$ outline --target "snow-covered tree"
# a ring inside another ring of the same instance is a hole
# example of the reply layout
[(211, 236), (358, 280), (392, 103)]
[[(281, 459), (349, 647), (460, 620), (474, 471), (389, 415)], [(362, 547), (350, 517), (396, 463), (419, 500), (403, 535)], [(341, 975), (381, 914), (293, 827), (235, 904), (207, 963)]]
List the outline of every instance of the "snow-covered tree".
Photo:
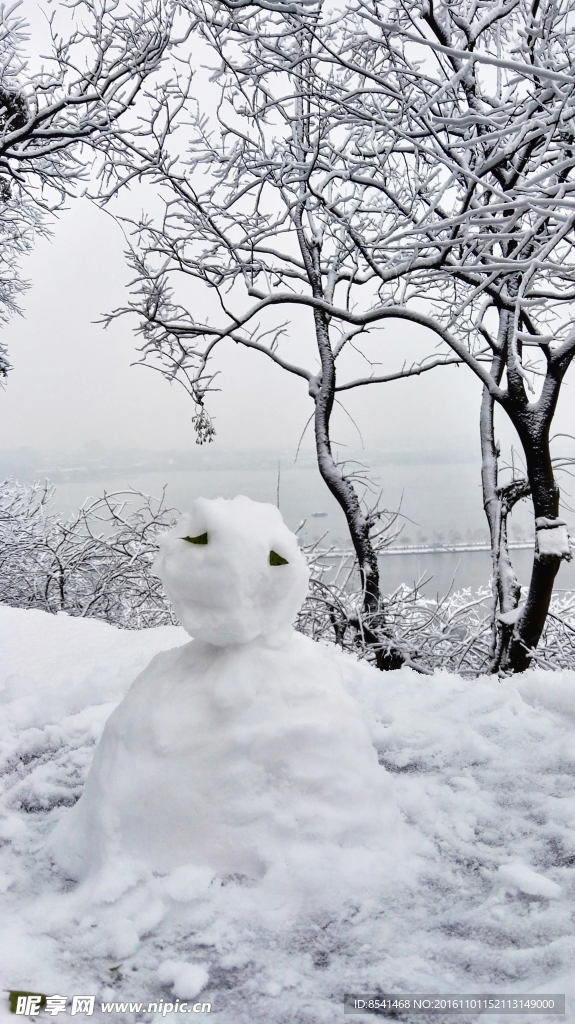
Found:
[[(207, 8), (194, 14), (202, 32), (202, 61), (216, 65), (214, 83), (198, 101), (188, 75), (171, 85), (147, 132), (117, 151), (115, 170), (120, 183), (140, 174), (152, 182), (165, 201), (163, 215), (155, 219), (147, 212), (141, 223), (132, 223), (131, 259), (137, 282), (129, 309), (139, 315), (143, 358), (160, 367), (168, 378), (181, 380), (197, 405), (195, 424), (200, 440), (209, 440), (212, 428), (205, 402), (215, 383), (210, 359), (224, 338), (263, 354), (283, 370), (304, 380), (314, 404), (313, 417), (318, 467), (325, 482), (345, 514), (358, 563), (364, 598), (360, 628), (379, 651), (380, 666), (396, 667), (406, 656), (394, 651), (386, 631), (379, 584), (378, 545), (387, 539), (381, 514), (362, 505), (353, 473), (337, 462), (330, 437), (333, 408), (343, 391), (421, 373), (460, 359), (453, 355), (436, 355), (408, 367), (400, 355), (397, 370), (385, 374), (373, 363), (359, 376), (345, 371), (348, 349), (362, 345), (374, 300), (376, 277), (342, 219), (342, 210), (351, 224), (368, 217), (378, 231), (384, 208), (361, 212), (370, 202), (364, 185), (351, 179), (355, 163), (353, 134), (346, 127), (332, 77), (343, 91), (350, 76), (340, 67), (334, 72), (324, 60), (325, 49), (340, 31), (329, 25), (321, 30), (296, 15), (263, 13), (231, 16)], [(307, 356), (303, 362), (292, 354), (302, 338), (301, 319), (293, 320), (296, 306), (304, 307)], [(210, 318), (202, 314), (212, 297)], [(179, 127), (178, 149), (172, 138)], [(185, 119), (186, 145), (181, 144)]]
[[(319, 471), (346, 513), (363, 578), (367, 612), (378, 604), (377, 561), (369, 544), (369, 521), (331, 452), (329, 424), (337, 392), (422, 371), (447, 360), (466, 363), (483, 383), (482, 429), (484, 498), (492, 535), (498, 620), (493, 649), (492, 669), (521, 670), (540, 637), (558, 567), (569, 551), (549, 449), (549, 434), (561, 384), (575, 351), (570, 312), (573, 299), (571, 180), (573, 166), (572, 35), (566, 4), (492, 3), (398, 4), (359, 0), (344, 16), (321, 5), (301, 11), (233, 10), (185, 2), (207, 46), (216, 55), (214, 115), (193, 104), (189, 76), (172, 85), (135, 146), (132, 139), (115, 165), (121, 181), (143, 172), (165, 195), (165, 213), (159, 221), (148, 216), (137, 226), (132, 256), (139, 286), (131, 307), (140, 313), (144, 358), (158, 359), (163, 372), (182, 381), (198, 403), (197, 428), (206, 438), (212, 429), (204, 403), (214, 379), (208, 360), (223, 337), (257, 350), (307, 381), (313, 403)], [(384, 376), (372, 367), (366, 376), (342, 381), (335, 372), (350, 346), (360, 347), (370, 326), (399, 318), (428, 327), (448, 351)], [(519, 592), (506, 547), (506, 515), (517, 496), (531, 492), (537, 528), (535, 562), (527, 601), (517, 609)], [(493, 428), (494, 402), (504, 410), (519, 433), (527, 468), (526, 481), (501, 490)], [(289, 358), (287, 323), (294, 306), (308, 306), (316, 364), (301, 365)], [(189, 281), (199, 282), (218, 300), (208, 320), (185, 295)], [(189, 134), (186, 147), (177, 151), (170, 136), (185, 117)]]
[[(20, 258), (30, 250), (35, 236), (49, 232), (49, 215), (58, 209), (88, 175), (87, 158), (90, 151), (105, 150), (124, 116), (132, 107), (146, 80), (158, 67), (169, 41), (170, 15), (159, 2), (146, 2), (132, 8), (123, 6), (116, 0), (82, 0), (78, 3), (63, 6), (60, 35), (55, 16), (49, 21), (51, 50), (40, 59), (27, 56), (28, 25), (18, 11), (19, 3), (0, 7), (0, 271), (0, 320), (5, 322), (17, 308), (17, 297), (25, 286), (20, 270)], [(5, 376), (9, 368), (5, 346), (0, 346), (0, 374)]]
[[(338, 80), (330, 82), (329, 101), (340, 101), (340, 116), (353, 134), (355, 165), (348, 180), (364, 186), (363, 204), (341, 214), (341, 223), (379, 279), (378, 298), (382, 308), (369, 315), (412, 318), (415, 311), (476, 374), (484, 385), (481, 424), (484, 500), (492, 538), (499, 619), (491, 667), (521, 671), (543, 630), (554, 580), (562, 559), (570, 557), (565, 525), (559, 516), (560, 495), (551, 461), (550, 430), (563, 380), (575, 353), (574, 309), (573, 199), (575, 157), (573, 29), (569, 4), (520, 0), (498, 3), (457, 0), (401, 4), (359, 0), (344, 25), (337, 52), (331, 47), (325, 58), (344, 67), (356, 85), (343, 91)], [(515, 500), (531, 493), (536, 527), (535, 561), (526, 603), (518, 607), (519, 589), (508, 555), (505, 530), (506, 516)], [(493, 432), (494, 402), (505, 411), (518, 433), (525, 457), (526, 477), (501, 488), (498, 476), (498, 451)], [(367, 216), (384, 195), (393, 224)]]

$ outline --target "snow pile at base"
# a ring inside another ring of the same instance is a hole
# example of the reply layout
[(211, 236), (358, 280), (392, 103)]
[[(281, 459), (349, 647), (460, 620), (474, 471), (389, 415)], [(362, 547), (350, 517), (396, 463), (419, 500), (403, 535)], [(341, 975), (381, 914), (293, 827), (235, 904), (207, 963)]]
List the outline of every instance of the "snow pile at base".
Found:
[(38, 610), (29, 610), (23, 615), (6, 606), (0, 606), (1, 680), (0, 698), (2, 705), (2, 718), (17, 728), (43, 727), (84, 710), (87, 706), (112, 703), (106, 714), (121, 700), (138, 672), (142, 671), (156, 652), (186, 642), (187, 636), (180, 627), (166, 626), (136, 632), (112, 629), (97, 619), (79, 620), (62, 613), (55, 617)]
[[(184, 863), (166, 872), (151, 872), (127, 860), (76, 885), (51, 862), (49, 836), (79, 794), (104, 722), (137, 674), (155, 653), (188, 641), (184, 631), (173, 627), (126, 633), (99, 622), (0, 607), (3, 660), (0, 669), (1, 730), (0, 855), (0, 987), (63, 995), (96, 994), (95, 1020), (135, 1020), (134, 1013), (101, 1014), (100, 1000), (147, 1002), (197, 997), (212, 1003), (212, 1015), (223, 1024), (331, 1024), (341, 1018), (344, 992), (567, 992), (567, 1020), (575, 1018), (575, 673), (532, 670), (516, 680), (466, 679), (444, 673), (424, 678), (407, 669), (384, 675), (345, 657), (347, 691), (359, 701), (380, 762), (386, 766), (405, 823), (400, 862), (378, 872), (369, 845), (311, 842), (256, 878)], [(342, 655), (325, 647), (325, 656), (341, 664)], [(4, 1004), (1, 1020), (13, 1020)], [(152, 1021), (154, 1011), (136, 1017)]]

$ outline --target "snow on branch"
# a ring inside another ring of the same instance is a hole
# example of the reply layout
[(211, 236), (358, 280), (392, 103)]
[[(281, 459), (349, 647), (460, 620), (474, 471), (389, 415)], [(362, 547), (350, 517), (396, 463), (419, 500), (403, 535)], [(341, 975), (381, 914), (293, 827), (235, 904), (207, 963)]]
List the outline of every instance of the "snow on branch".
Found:
[(74, 616), (95, 617), (124, 628), (135, 629), (177, 622), (159, 580), (151, 571), (160, 535), (175, 523), (176, 510), (165, 507), (164, 497), (156, 499), (133, 490), (111, 493), (90, 501), (67, 519), (53, 510), (53, 490), (48, 484), (22, 485), (6, 480), (0, 486), (0, 602), (22, 608), (38, 608), (54, 614), (61, 611)]
[[(74, 4), (59, 6), (63, 28), (58, 32), (55, 13), (50, 19), (51, 49), (42, 57), (43, 65), (35, 70), (26, 52), (28, 36), (26, 20), (17, 13), (20, 4), (0, 5), (0, 260), (0, 322), (19, 310), (18, 296), (27, 286), (19, 271), (20, 258), (30, 252), (36, 237), (50, 234), (46, 215), (59, 210), (67, 198), (76, 194), (89, 176), (89, 162), (97, 152), (105, 153), (119, 125), (136, 100), (145, 81), (158, 70), (170, 39), (171, 17), (159, 0), (128, 7), (117, 0), (81, 0)], [(5, 375), (9, 367), (3, 348), (0, 352), (0, 375)]]

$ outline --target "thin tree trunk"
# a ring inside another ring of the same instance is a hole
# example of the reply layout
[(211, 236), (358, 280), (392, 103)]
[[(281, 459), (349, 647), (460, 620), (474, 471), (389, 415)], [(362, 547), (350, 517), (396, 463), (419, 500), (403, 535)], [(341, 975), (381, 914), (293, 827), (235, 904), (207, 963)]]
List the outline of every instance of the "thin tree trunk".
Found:
[(371, 541), (369, 523), (363, 512), (357, 495), (351, 483), (347, 480), (333, 457), (330, 436), (330, 420), (335, 396), (336, 373), (327, 320), (323, 313), (314, 311), (316, 335), (321, 362), (321, 377), (312, 393), (315, 401), (315, 414), (314, 419), (316, 448), (319, 471), (324, 481), (344, 512), (357, 559), (362, 590), (363, 620), (359, 625), (365, 640), (375, 650), (377, 667), (383, 670), (392, 670), (402, 666), (404, 659), (400, 652), (391, 646), (391, 637), (388, 650), (382, 649), (382, 638), (374, 631), (384, 625), (379, 580), (379, 570), (377, 556)]
[[(569, 362), (556, 363), (547, 355), (547, 369), (540, 397), (534, 404), (529, 402), (523, 374), (520, 369), (521, 345), (518, 340), (514, 353), (511, 343), (511, 317), (506, 312), (500, 319), (500, 333), (501, 353), (505, 352), (507, 377), (507, 396), (501, 403), (519, 435), (526, 460), (527, 478), (532, 498), (536, 529), (538, 519), (548, 524), (558, 519), (560, 493), (554, 478), (550, 449), (549, 435), (562, 380)], [(539, 550), (536, 531), (534, 561), (526, 603), (520, 614), (512, 624), (510, 635), (505, 635), (500, 661), (501, 670), (508, 673), (523, 671), (530, 665), (531, 651), (537, 646), (545, 625), (553, 590), (553, 584), (563, 556)], [(513, 487), (509, 484), (508, 510), (517, 497), (512, 495)]]
[[(503, 670), (509, 672), (520, 672), (528, 667), (531, 660), (530, 651), (537, 646), (545, 625), (553, 590), (553, 585), (562, 560), (561, 555), (540, 554), (536, 540), (533, 567), (526, 604), (521, 615), (515, 625), (506, 654), (501, 665)], [(527, 471), (532, 495), (535, 519), (543, 518), (553, 520), (558, 518), (560, 493), (554, 478), (549, 447), (548, 429), (546, 425), (535, 439), (521, 432), (520, 435), (527, 462)]]
[[(330, 422), (335, 397), (336, 379), (335, 361), (329, 335), (329, 319), (326, 314), (316, 309), (313, 314), (321, 369), (320, 373), (310, 385), (310, 394), (315, 402), (314, 428), (318, 467), (322, 478), (344, 512), (358, 564), (362, 594), (363, 615), (355, 625), (365, 641), (374, 651), (378, 669), (391, 670), (401, 667), (405, 659), (392, 645), (390, 636), (387, 644), (382, 643), (382, 634), (386, 636), (384, 628), (385, 623), (379, 584), (379, 570), (377, 558), (370, 536), (370, 525), (362, 510), (355, 489), (339, 468), (333, 456), (330, 437)], [(302, 257), (314, 296), (324, 298), (320, 258), (321, 242), (308, 240), (303, 227), (302, 214), (304, 207), (303, 202), (294, 217)]]
[[(507, 530), (507, 517), (509, 509), (498, 485), (498, 467), (499, 449), (494, 436), (494, 400), (487, 388), (483, 388), (480, 416), (480, 436), (481, 440), (483, 504), (489, 528), (492, 563), (493, 589), (491, 656), (489, 669), (492, 673), (497, 671), (513, 629), (513, 625), (500, 621), (497, 613), (509, 613), (517, 607), (521, 591), (509, 554)], [(491, 374), (498, 384), (501, 379), (504, 359), (497, 353), (492, 360)]]

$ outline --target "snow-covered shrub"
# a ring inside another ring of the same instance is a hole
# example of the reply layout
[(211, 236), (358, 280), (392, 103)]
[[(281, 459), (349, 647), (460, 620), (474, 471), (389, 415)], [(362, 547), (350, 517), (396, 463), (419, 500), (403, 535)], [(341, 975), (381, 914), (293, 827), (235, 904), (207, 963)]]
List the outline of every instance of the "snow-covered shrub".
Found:
[[(173, 525), (179, 512), (165, 507), (163, 498), (157, 499), (134, 490), (116, 492), (88, 502), (68, 518), (54, 512), (51, 503), (54, 491), (48, 484), (25, 485), (6, 480), (0, 486), (0, 603), (22, 608), (38, 608), (53, 613), (63, 611), (71, 615), (97, 618), (123, 628), (136, 629), (178, 623), (159, 579), (151, 571), (160, 535)], [(296, 620), (296, 629), (315, 640), (332, 642), (374, 663), (378, 649), (400, 651), (407, 664), (426, 674), (441, 668), (472, 676), (487, 670), (490, 655), (492, 592), (487, 586), (473, 594), (468, 588), (438, 599), (426, 598), (417, 587), (402, 586), (384, 600), (380, 616), (365, 617), (355, 572), (344, 559), (337, 571), (316, 545), (302, 546), (311, 568), (310, 592)], [(554, 596), (544, 632), (532, 661), (542, 668), (559, 669), (575, 667), (575, 593)]]
[(533, 653), (533, 663), (540, 667), (560, 670), (565, 669), (572, 669), (575, 665), (575, 593), (569, 592), (555, 596), (552, 600), (544, 632), (537, 648)]
[(381, 615), (366, 617), (362, 610), (361, 596), (353, 585), (353, 577), (328, 582), (325, 564), (313, 561), (309, 596), (298, 617), (296, 628), (317, 640), (333, 642), (375, 664), (378, 649), (389, 650), (391, 646), (402, 654), (404, 663), (424, 673), (432, 673), (435, 668), (444, 668), (464, 674), (476, 674), (486, 670), (489, 659), (491, 591), (488, 587), (482, 588), (475, 594), (466, 589), (439, 599), (426, 598), (417, 587), (401, 586), (383, 601)]
[(157, 551), (157, 537), (173, 524), (176, 512), (164, 506), (164, 497), (157, 499), (134, 490), (120, 491), (87, 501), (78, 511), (66, 517), (54, 511), (52, 505), (54, 489), (47, 484), (24, 485), (5, 480), (0, 486), (0, 602), (21, 608), (39, 608), (52, 613), (63, 611), (74, 616), (95, 617), (124, 628), (136, 629), (175, 623), (176, 619), (159, 580), (150, 570)]
[[(375, 664), (378, 647), (386, 651), (392, 646), (403, 655), (404, 663), (425, 674), (440, 668), (466, 675), (477, 675), (487, 671), (491, 658), (490, 644), (493, 595), (491, 586), (482, 587), (475, 593), (468, 588), (440, 598), (426, 598), (417, 587), (401, 586), (382, 602), (381, 616), (366, 617), (362, 610), (361, 596), (354, 581), (354, 571), (344, 559), (336, 571), (326, 563), (325, 554), (316, 552), (311, 545), (306, 552), (311, 566), (310, 593), (297, 619), (296, 628), (315, 639), (335, 643)], [(532, 654), (534, 665), (555, 670), (575, 667), (575, 593), (554, 595), (544, 631), (537, 649)]]

